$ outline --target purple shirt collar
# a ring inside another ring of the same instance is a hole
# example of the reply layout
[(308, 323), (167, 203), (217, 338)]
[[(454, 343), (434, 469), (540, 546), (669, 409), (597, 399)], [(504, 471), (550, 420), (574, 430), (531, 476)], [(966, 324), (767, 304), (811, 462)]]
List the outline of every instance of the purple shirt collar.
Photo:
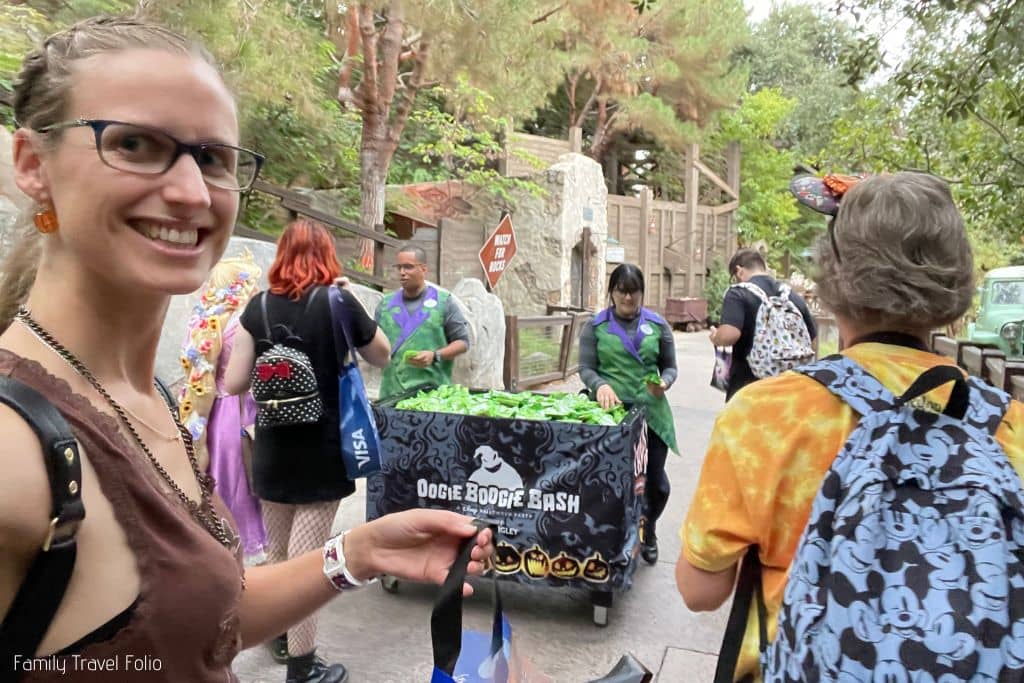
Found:
[(398, 308), (398, 312), (392, 311), (392, 317), (400, 329), (400, 333), (392, 347), (392, 358), (396, 355), (402, 344), (430, 317), (430, 308), (426, 305), (428, 301), (438, 302), (438, 290), (434, 287), (428, 285), (420, 307), (414, 312), (409, 312), (405, 304), (404, 290), (400, 289), (396, 291), (388, 301), (387, 306), (390, 309)]
[(642, 363), (643, 361), (639, 350), (645, 335), (641, 328), (646, 323), (653, 323), (660, 324), (661, 319), (657, 314), (650, 310), (642, 307), (639, 312), (636, 332), (631, 336), (627, 333), (609, 307), (600, 312), (594, 319), (595, 326), (608, 322), (608, 331), (620, 338), (625, 349), (635, 358)]

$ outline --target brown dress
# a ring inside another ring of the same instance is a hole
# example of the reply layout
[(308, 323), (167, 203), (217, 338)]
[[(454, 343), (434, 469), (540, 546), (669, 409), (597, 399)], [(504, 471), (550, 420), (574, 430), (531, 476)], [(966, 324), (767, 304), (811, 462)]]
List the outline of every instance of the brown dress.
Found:
[[(229, 665), (242, 646), (237, 612), (242, 590), (240, 553), (226, 549), (193, 519), (174, 494), (165, 491), (152, 465), (122, 436), (115, 419), (97, 411), (85, 398), (72, 392), (68, 383), (48, 373), (40, 364), (0, 348), (0, 374), (13, 377), (45, 395), (66, 418), (96, 472), (101, 487), (136, 556), (141, 580), (140, 593), (127, 623), (108, 640), (88, 644), (73, 652), (41, 658), (41, 665), (23, 676), (22, 681), (123, 681), (213, 683), (236, 681)], [(219, 513), (229, 520), (231, 516), (217, 497), (213, 501)], [(89, 666), (106, 665), (107, 671), (92, 671)]]

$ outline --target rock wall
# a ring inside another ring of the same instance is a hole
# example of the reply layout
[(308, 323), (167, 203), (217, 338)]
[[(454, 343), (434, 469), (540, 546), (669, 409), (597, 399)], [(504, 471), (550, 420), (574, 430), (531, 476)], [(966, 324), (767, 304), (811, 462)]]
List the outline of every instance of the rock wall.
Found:
[[(607, 192), (601, 168), (597, 162), (580, 154), (562, 154), (558, 163), (530, 179), (544, 190), (542, 197), (520, 192), (514, 199), (512, 217), (517, 243), (517, 254), (493, 291), (504, 304), (506, 313), (514, 315), (544, 315), (548, 305), (570, 306), (574, 301), (574, 292), (578, 292), (580, 263), (573, 265), (575, 247), (581, 243), (584, 228), (590, 228), (591, 269), (587, 275), (590, 295), (584, 306), (599, 306), (603, 300), (606, 276), (605, 262), (607, 238)], [(456, 272), (481, 272), (476, 253), (483, 242), (482, 236), (497, 227), (501, 212), (495, 205), (479, 202), (468, 217), (444, 224), (443, 244), (472, 242), (473, 250), (461, 249)], [(455, 250), (448, 249), (445, 258), (451, 258)]]

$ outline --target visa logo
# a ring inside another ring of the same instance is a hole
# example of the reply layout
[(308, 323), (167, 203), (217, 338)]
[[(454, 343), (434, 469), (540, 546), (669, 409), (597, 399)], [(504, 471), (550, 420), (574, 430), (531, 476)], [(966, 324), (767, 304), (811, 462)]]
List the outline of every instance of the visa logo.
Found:
[(361, 428), (352, 433), (352, 448), (355, 455), (358, 468), (363, 469), (370, 461), (368, 446), (367, 440), (364, 435), (364, 430)]

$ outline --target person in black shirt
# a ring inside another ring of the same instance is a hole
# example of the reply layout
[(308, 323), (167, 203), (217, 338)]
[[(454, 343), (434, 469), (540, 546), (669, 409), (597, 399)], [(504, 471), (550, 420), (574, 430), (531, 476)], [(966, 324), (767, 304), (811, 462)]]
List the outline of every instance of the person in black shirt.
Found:
[[(756, 318), (761, 301), (755, 294), (740, 287), (730, 287), (725, 294), (719, 327), (711, 327), (710, 339), (715, 346), (732, 346), (732, 362), (730, 370), (726, 401), (742, 388), (758, 379), (753, 373), (747, 360), (754, 339)], [(734, 283), (751, 283), (762, 289), (768, 297), (780, 295), (779, 283), (767, 272), (765, 261), (759, 252), (753, 249), (745, 248), (737, 251), (730, 260), (729, 271)], [(790, 299), (800, 311), (806, 324), (812, 343), (816, 343), (817, 332), (815, 322), (804, 300), (798, 295), (791, 292)]]
[[(348, 349), (336, 349), (327, 288), (341, 275), (332, 237), (323, 226), (301, 218), (288, 226), (279, 241), (277, 254), (268, 274), (271, 288), (253, 297), (242, 314), (226, 376), (227, 390), (235, 395), (248, 389), (252, 370), (259, 355), (278, 342), (300, 345), (312, 364), (323, 406), (323, 415), (317, 422), (262, 427), (257, 423), (253, 464), (253, 486), (261, 502), (268, 540), (268, 559), (277, 563), (321, 546), (328, 539), (339, 501), (355, 492), (355, 485), (348, 479), (341, 456), (338, 395), (338, 360)], [(316, 620), (314, 615), (290, 629), (286, 637), (279, 636), (271, 649), (281, 656), (286, 646), (289, 670), (288, 682), (342, 683), (348, 674), (340, 663), (328, 666), (315, 657)], [(390, 343), (349, 290), (341, 287), (342, 301), (351, 314), (353, 340), (359, 353), (372, 364), (382, 368), (389, 360)], [(271, 329), (273, 339), (267, 339), (266, 329)]]

